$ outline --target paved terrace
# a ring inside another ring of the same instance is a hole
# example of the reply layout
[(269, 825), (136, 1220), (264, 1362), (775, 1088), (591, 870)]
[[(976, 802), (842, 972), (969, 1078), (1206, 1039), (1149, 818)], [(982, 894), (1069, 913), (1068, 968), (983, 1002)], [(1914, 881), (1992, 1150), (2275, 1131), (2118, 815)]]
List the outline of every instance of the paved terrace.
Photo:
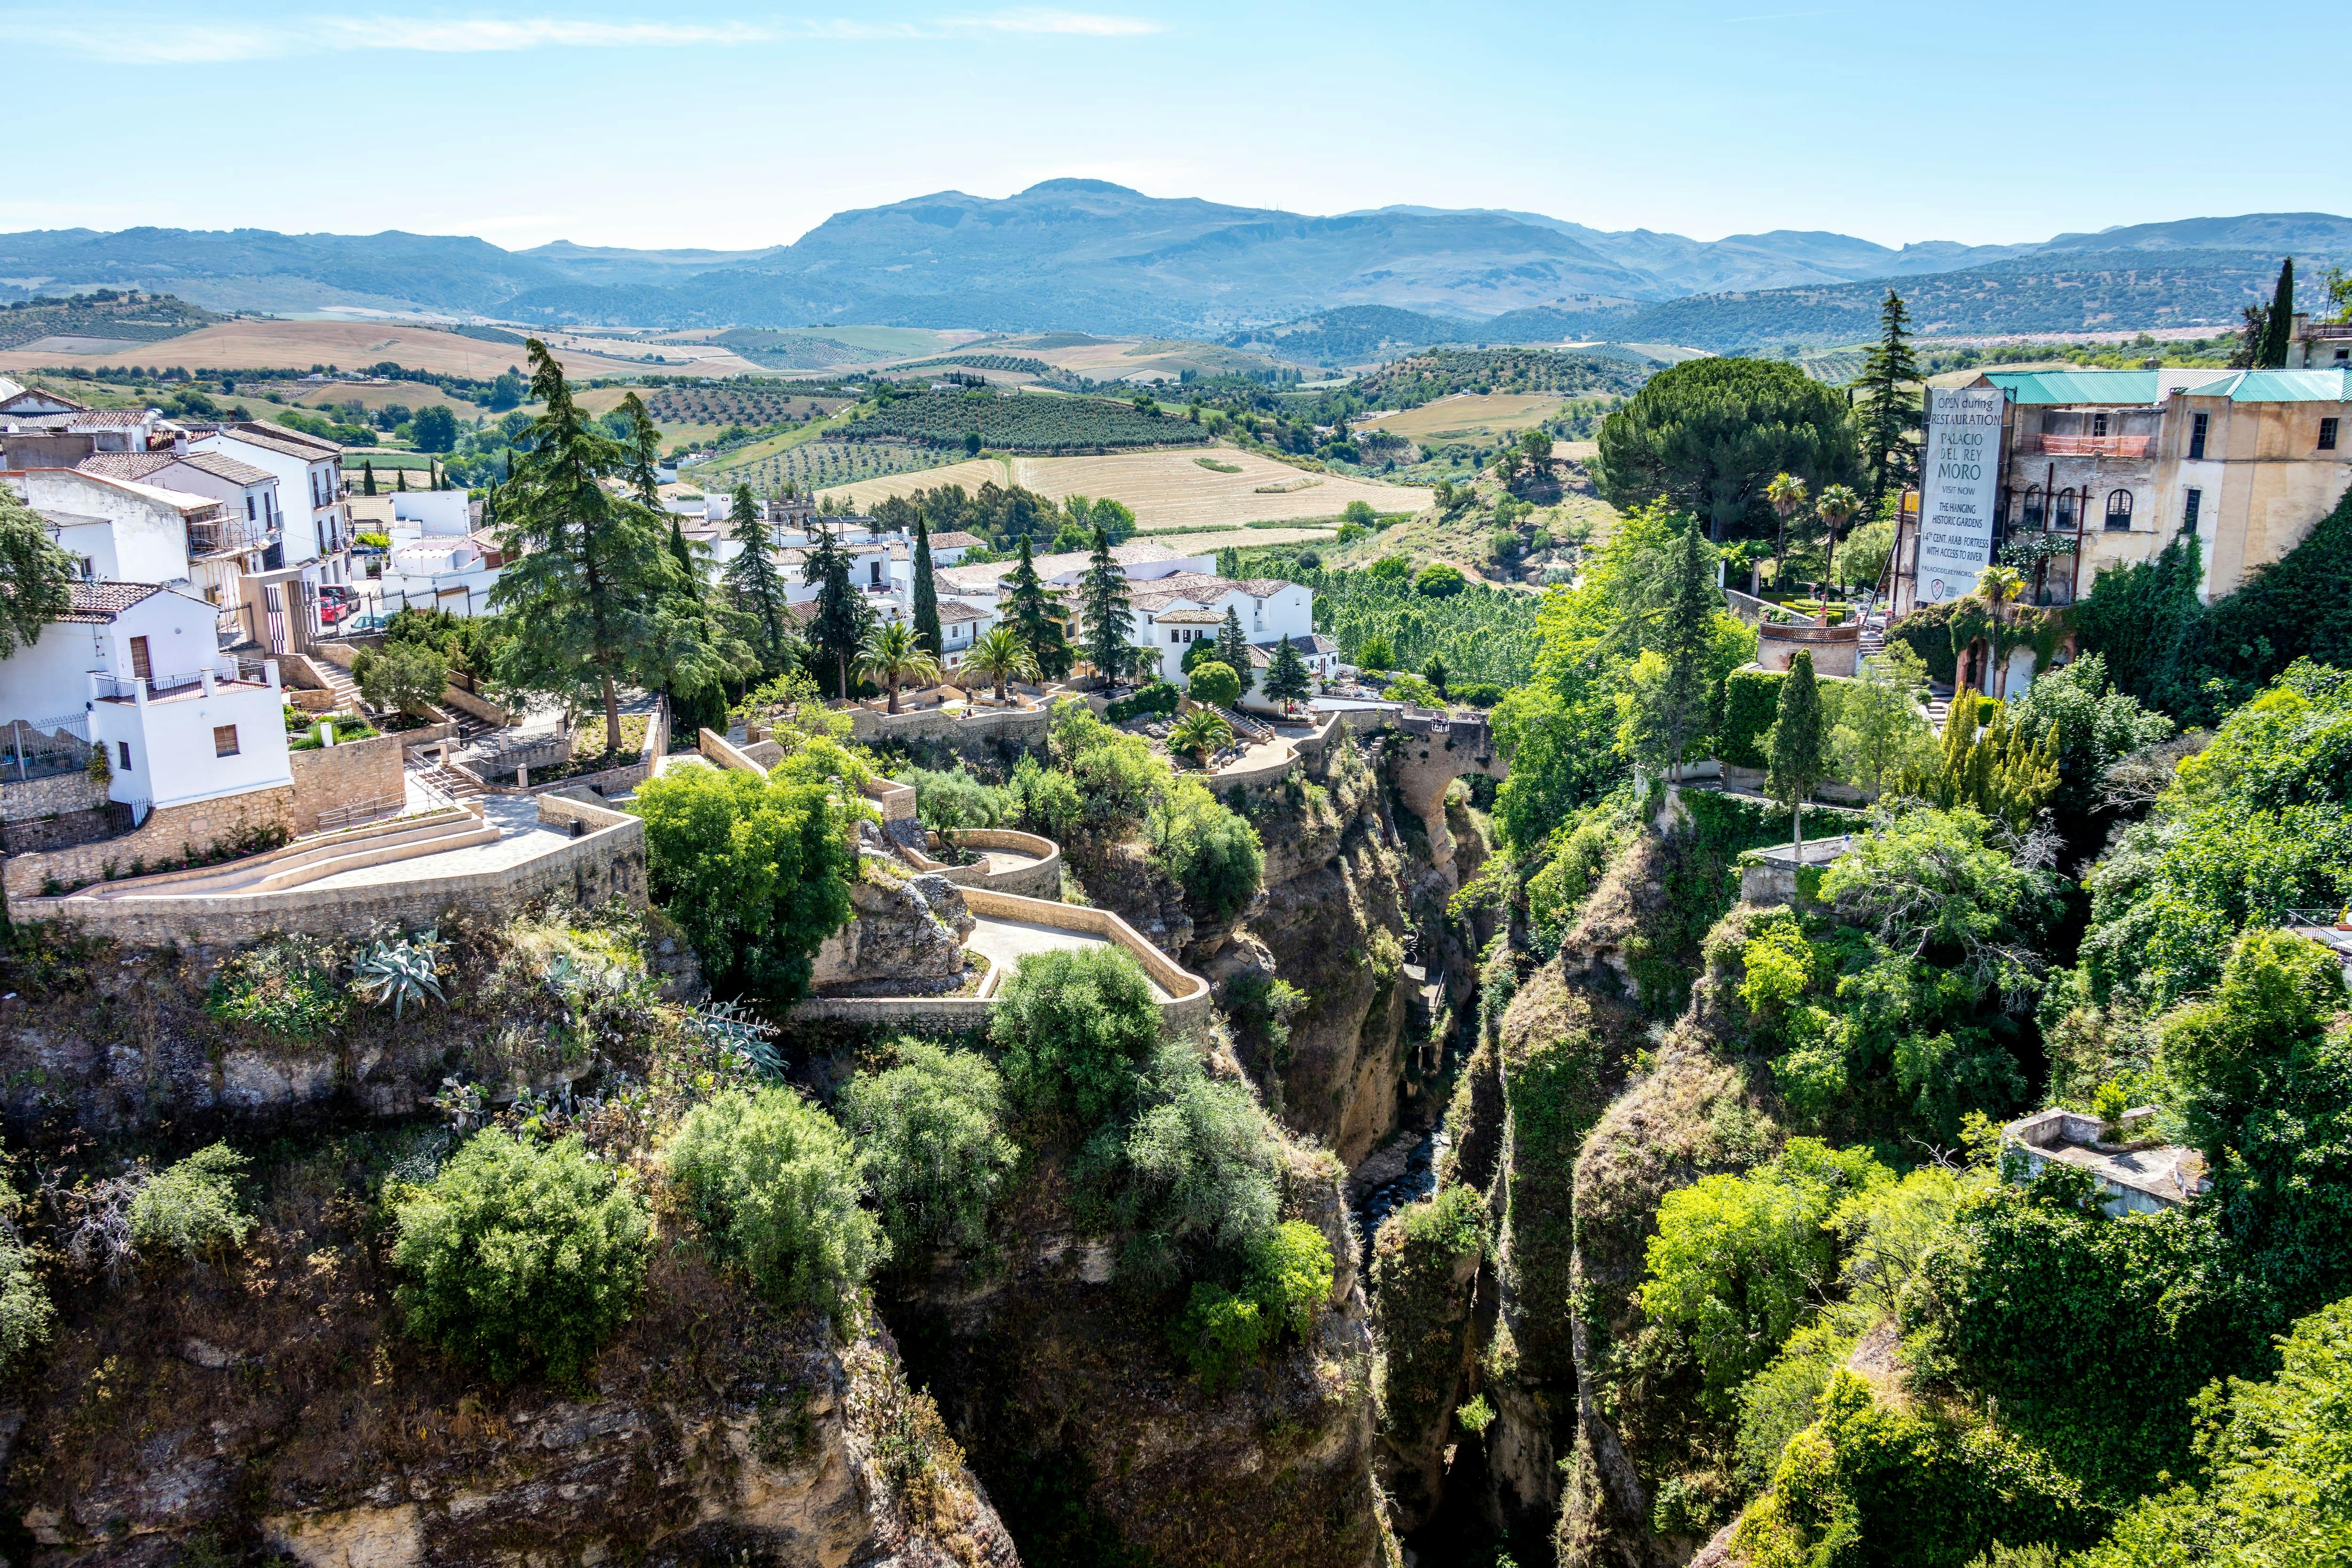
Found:
[[(1109, 936), (993, 916), (975, 915), (975, 926), (964, 943), (965, 948), (989, 957), (1000, 980), (1029, 955), (1054, 950), (1084, 950), (1115, 946)], [(1164, 1003), (1171, 998), (1155, 977), (1151, 982), (1154, 999)]]

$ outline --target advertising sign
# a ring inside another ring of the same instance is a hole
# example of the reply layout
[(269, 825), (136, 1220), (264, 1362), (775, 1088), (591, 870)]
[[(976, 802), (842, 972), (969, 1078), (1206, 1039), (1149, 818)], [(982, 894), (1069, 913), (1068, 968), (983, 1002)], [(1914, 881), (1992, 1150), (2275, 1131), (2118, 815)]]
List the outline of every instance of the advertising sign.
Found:
[(1990, 563), (2000, 465), (2000, 439), (2005, 393), (1999, 388), (1929, 390), (1916, 580), (1918, 603), (1945, 602), (1973, 591), (1979, 573)]

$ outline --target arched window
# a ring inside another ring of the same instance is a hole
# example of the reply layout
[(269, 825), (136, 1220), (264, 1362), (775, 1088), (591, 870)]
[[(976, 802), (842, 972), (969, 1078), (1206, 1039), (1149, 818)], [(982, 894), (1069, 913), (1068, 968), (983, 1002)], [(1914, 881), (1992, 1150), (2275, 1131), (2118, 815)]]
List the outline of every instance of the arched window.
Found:
[(2044, 495), (2040, 485), (2029, 485), (2023, 496), (2021, 527), (2026, 529), (2040, 529), (2044, 527), (2045, 519)]
[(2107, 531), (2126, 531), (2130, 530), (2133, 504), (2132, 492), (2119, 488), (2111, 492), (2106, 499), (2105, 527)]
[(2058, 530), (2071, 532), (2075, 530), (2075, 493), (2071, 487), (2057, 492), (2054, 497), (2054, 520), (2052, 526)]

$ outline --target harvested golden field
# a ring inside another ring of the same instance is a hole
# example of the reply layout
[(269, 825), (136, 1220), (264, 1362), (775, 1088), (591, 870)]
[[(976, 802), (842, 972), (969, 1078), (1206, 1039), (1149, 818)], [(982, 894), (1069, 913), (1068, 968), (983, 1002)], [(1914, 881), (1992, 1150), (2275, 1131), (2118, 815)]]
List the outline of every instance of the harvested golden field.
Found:
[[(202, 371), (289, 368), (305, 370), (314, 364), (332, 364), (349, 371), (388, 360), (406, 368), (475, 378), (488, 378), (525, 360), (522, 346), (484, 341), (453, 333), (403, 323), (254, 319), (231, 321), (141, 347), (136, 353), (65, 356), (50, 351), (19, 350), (0, 355), (0, 371), (33, 370), (65, 362), (115, 363), (128, 361)], [(560, 348), (556, 351), (569, 374), (583, 377), (639, 373), (649, 367)], [(698, 367), (671, 366), (668, 373), (711, 373)]]
[[(1058, 500), (1073, 494), (1116, 499), (1135, 512), (1140, 529), (1229, 529), (1255, 522), (1335, 518), (1351, 501), (1361, 499), (1381, 513), (1415, 513), (1431, 504), (1432, 492), (1426, 488), (1388, 485), (1332, 475), (1307, 474), (1250, 452), (1221, 448), (1206, 454), (1179, 450), (1099, 455), (981, 459), (839, 486), (822, 494), (848, 497), (862, 509), (887, 497), (951, 483), (971, 489), (990, 480), (1018, 485)], [(1213, 472), (1195, 459), (1206, 455), (1237, 472)], [(1275, 493), (1261, 493), (1260, 486), (1299, 484), (1306, 485)]]
[(1337, 538), (1335, 527), (1285, 528), (1262, 528), (1149, 536), (1155, 543), (1165, 545), (1183, 554), (1213, 553), (1227, 547), (1242, 549), (1292, 544), (1319, 544)]
[(1412, 441), (1485, 439), (1537, 427), (1558, 415), (1570, 399), (1559, 393), (1520, 393), (1456, 394), (1383, 418), (1361, 421), (1358, 428), (1380, 429)]

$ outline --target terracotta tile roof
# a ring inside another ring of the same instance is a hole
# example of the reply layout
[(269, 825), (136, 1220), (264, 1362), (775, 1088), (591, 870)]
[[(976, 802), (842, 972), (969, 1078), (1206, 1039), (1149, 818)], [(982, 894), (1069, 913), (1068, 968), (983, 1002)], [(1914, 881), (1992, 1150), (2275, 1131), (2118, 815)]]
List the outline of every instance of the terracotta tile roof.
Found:
[(929, 536), (930, 543), (936, 548), (961, 548), (966, 549), (983, 546), (986, 541), (978, 536), (963, 530), (952, 530)]
[(274, 476), (268, 471), (225, 454), (215, 452), (190, 452), (176, 460), (228, 482), (242, 485), (253, 485), (270, 481)]
[(130, 480), (143, 480), (177, 460), (172, 453), (96, 453), (75, 465), (79, 472), (116, 479)]
[(338, 445), (311, 437), (284, 427), (273, 427), (249, 423), (241, 423), (220, 432), (222, 437), (310, 461), (317, 461), (340, 455), (343, 449)]
[(113, 581), (76, 581), (70, 584), (71, 596), (70, 610), (57, 619), (63, 622), (104, 624), (111, 622), (121, 613), (162, 590), (158, 585)]
[(36, 401), (57, 403), (73, 410), (87, 410), (89, 406), (68, 395), (41, 387), (19, 388), (0, 402), (0, 414), (11, 412), (9, 405), (20, 401)]
[(1153, 616), (1156, 623), (1165, 625), (1221, 624), (1223, 617), (1222, 612), (1204, 609), (1197, 610), (1176, 610)]
[(939, 601), (937, 606), (939, 617), (942, 624), (978, 621), (990, 618), (993, 612), (954, 599), (946, 599)]
[(66, 419), (66, 429), (71, 431), (132, 428), (146, 423), (148, 417), (143, 410), (83, 410), (70, 415), (50, 416)]

